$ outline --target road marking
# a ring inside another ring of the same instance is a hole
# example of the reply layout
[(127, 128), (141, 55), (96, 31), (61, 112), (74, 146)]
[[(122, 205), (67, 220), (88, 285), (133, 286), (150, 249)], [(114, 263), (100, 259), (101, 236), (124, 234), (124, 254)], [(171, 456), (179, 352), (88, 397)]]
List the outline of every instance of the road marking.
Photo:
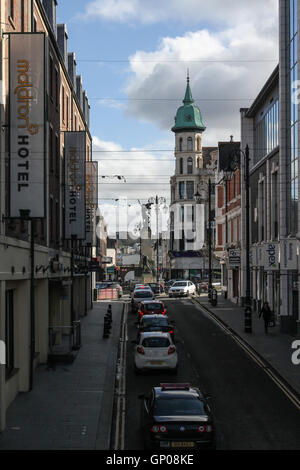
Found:
[(199, 306), (198, 302), (196, 300), (193, 302), (197, 302), (197, 308), (203, 312), (201, 313), (207, 314), (213, 320), (228, 334), (232, 337), (235, 341), (257, 364), (273, 381), (282, 391), (296, 407), (300, 410), (300, 401), (298, 397), (292, 392), (277, 375), (277, 374), (273, 372), (268, 364), (257, 355), (248, 345), (243, 339), (236, 335), (234, 331), (226, 326), (208, 309), (203, 305)]
[(120, 344), (120, 355), (118, 367), (117, 378), (117, 386), (116, 391), (117, 401), (116, 424), (115, 433), (114, 450), (124, 450), (125, 434), (125, 425), (126, 403), (125, 395), (126, 393), (126, 363), (127, 333), (127, 322), (128, 304), (125, 304), (124, 309), (124, 314), (121, 333)]

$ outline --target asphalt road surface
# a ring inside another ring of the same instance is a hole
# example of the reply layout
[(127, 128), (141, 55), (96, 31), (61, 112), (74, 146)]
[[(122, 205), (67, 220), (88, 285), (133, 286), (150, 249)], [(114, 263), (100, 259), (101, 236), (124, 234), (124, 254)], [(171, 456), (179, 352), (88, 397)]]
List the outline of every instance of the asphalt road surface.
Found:
[(147, 393), (161, 382), (188, 382), (198, 387), (212, 397), (210, 402), (214, 415), (217, 438), (217, 449), (238, 450), (283, 450), (300, 449), (300, 420), (299, 411), (253, 359), (248, 356), (246, 352), (204, 312), (190, 300), (171, 299), (166, 301), (169, 318), (175, 322), (175, 339), (179, 357), (179, 368), (177, 376), (164, 371), (145, 373), (137, 376), (134, 371), (133, 362), (134, 345), (130, 341), (136, 338), (137, 328), (134, 323), (137, 316), (128, 311), (128, 334), (126, 380), (126, 411), (125, 434), (125, 450), (136, 450), (143, 449), (143, 442), (140, 429), (141, 400), (137, 399), (139, 394)]

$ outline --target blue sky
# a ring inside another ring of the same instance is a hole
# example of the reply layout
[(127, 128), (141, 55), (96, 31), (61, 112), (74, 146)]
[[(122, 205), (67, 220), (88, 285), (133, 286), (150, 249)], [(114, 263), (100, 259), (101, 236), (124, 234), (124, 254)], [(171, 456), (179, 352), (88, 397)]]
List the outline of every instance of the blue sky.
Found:
[[(75, 51), (77, 62), (77, 73), (82, 74), (84, 87), (87, 91), (91, 106), (91, 130), (94, 142), (94, 159), (99, 159), (100, 175), (125, 175), (126, 182), (107, 178), (100, 181), (100, 198), (104, 212), (109, 201), (122, 196), (131, 199), (145, 199), (156, 194), (169, 198), (169, 177), (174, 171), (174, 156), (172, 152), (158, 152), (154, 150), (174, 149), (174, 136), (171, 130), (176, 112), (183, 98), (186, 84), (186, 72), (189, 67), (193, 97), (201, 110), (206, 129), (203, 138), (203, 145), (217, 146), (219, 140), (229, 140), (230, 135), (234, 135), (235, 140), (239, 140), (239, 108), (249, 106), (276, 65), (278, 56), (277, 26), (278, 22), (277, 0), (225, 0), (184, 0), (76, 0), (58, 0), (57, 22), (66, 22), (69, 36), (68, 51)], [(116, 150), (136, 150), (130, 153), (116, 153)], [(119, 62), (90, 62), (94, 59)], [(104, 155), (98, 151), (111, 151)]]

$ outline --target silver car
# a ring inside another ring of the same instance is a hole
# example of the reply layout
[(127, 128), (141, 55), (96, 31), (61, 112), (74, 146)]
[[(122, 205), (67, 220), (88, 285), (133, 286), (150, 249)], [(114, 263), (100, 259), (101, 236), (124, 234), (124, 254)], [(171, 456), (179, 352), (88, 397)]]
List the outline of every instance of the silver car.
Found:
[(153, 291), (150, 289), (138, 289), (133, 292), (131, 299), (131, 309), (132, 313), (137, 313), (138, 309), (139, 303), (144, 301), (147, 300), (154, 300), (155, 298)]

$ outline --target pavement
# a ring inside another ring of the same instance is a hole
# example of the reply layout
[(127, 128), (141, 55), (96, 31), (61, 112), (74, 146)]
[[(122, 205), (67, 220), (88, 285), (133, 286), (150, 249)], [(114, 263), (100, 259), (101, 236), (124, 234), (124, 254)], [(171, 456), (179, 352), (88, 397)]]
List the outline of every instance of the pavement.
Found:
[(300, 339), (299, 334), (294, 336), (280, 332), (280, 327), (278, 322), (275, 327), (270, 327), (265, 335), (264, 326), (264, 322), (261, 316), (259, 320), (257, 312), (252, 312), (252, 333), (244, 333), (244, 308), (237, 305), (227, 299), (224, 299), (222, 294), (218, 294), (218, 303), (217, 307), (212, 307), (208, 300), (207, 294), (201, 294), (196, 300), (205, 307), (210, 310), (213, 314), (230, 328), (252, 348), (257, 352), (260, 357), (269, 364), (287, 383), (296, 393), (300, 394), (300, 365), (293, 365), (291, 358), (294, 351), (291, 347), (294, 340)]
[[(46, 365), (41, 365), (35, 371), (33, 391), (26, 393), (20, 393), (7, 410), (7, 427), (0, 435), (0, 450), (60, 450), (64, 449), (87, 450), (97, 449), (109, 451), (117, 359), (123, 303), (114, 301), (111, 302), (96, 302), (86, 317), (81, 319), (82, 331), (82, 345), (75, 360), (72, 364), (57, 364), (55, 369), (48, 369)], [(106, 313), (108, 304), (112, 304), (112, 316), (113, 320), (110, 338), (102, 339), (104, 314)]]

